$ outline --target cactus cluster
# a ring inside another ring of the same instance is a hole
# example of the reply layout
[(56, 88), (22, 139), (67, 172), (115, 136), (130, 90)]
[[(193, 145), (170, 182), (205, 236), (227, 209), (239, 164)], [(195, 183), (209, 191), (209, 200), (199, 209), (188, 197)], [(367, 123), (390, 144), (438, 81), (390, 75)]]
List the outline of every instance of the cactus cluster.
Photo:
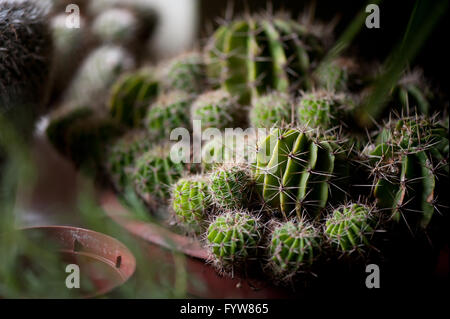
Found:
[[(353, 261), (371, 257), (400, 235), (394, 231), (401, 221), (406, 221), (413, 234), (431, 232), (430, 223), (442, 221), (440, 212), (449, 210), (442, 192), (448, 186), (449, 164), (448, 120), (444, 123), (441, 115), (430, 116), (433, 107), (430, 92), (412, 77), (401, 79), (386, 96), (402, 115), (393, 121), (393, 111), (388, 115), (390, 119), (375, 130), (368, 126), (361, 130), (355, 125), (368, 93), (374, 88), (368, 66), (355, 58), (336, 56), (334, 51), (327, 51), (330, 35), (312, 24), (303, 24), (283, 15), (247, 15), (222, 23), (201, 51), (190, 51), (153, 66), (140, 51), (143, 62), (125, 46), (138, 26), (139, 9), (124, 13), (116, 0), (109, 0), (112, 9), (97, 17), (94, 27), (107, 44), (95, 49), (84, 61), (64, 97), (68, 107), (52, 114), (47, 134), (54, 145), (81, 165), (81, 157), (88, 155), (99, 160), (119, 194), (131, 188), (147, 205), (151, 213), (164, 213), (164, 223), (197, 239), (208, 250), (211, 262), (223, 273), (260, 271), (276, 282), (284, 283), (324, 271), (322, 261)], [(178, 127), (192, 134), (186, 148), (177, 153), (188, 160), (198, 159), (196, 144), (201, 144), (201, 165), (176, 161), (170, 135)], [(128, 17), (104, 34), (102, 28), (119, 12)], [(386, 237), (378, 243), (378, 233)], [(412, 109), (420, 114), (411, 116)]]

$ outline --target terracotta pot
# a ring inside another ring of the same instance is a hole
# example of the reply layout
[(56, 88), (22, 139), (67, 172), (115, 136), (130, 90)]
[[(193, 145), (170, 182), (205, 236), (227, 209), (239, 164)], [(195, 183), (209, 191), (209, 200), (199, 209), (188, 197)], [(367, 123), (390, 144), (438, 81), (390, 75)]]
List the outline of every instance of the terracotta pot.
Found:
[(61, 260), (68, 264), (75, 264), (79, 266), (80, 270), (80, 276), (88, 279), (92, 288), (87, 291), (81, 291), (81, 297), (88, 298), (99, 296), (109, 292), (115, 288), (123, 284), (135, 273), (136, 261), (134, 257), (127, 247), (117, 240), (109, 236), (93, 231), (76, 227), (62, 226), (43, 226), (41, 227), (30, 227), (22, 229), (29, 238), (38, 238), (50, 247), (55, 248), (61, 256)]

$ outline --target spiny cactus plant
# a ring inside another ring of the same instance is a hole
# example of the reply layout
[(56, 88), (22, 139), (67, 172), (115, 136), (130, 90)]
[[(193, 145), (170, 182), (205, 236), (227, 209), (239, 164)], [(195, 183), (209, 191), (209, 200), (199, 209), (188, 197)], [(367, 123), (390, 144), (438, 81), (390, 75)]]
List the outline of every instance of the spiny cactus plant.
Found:
[(174, 183), (181, 177), (185, 169), (185, 165), (181, 162), (173, 161), (171, 157), (171, 149), (170, 144), (166, 145), (160, 145), (155, 147), (138, 157), (135, 161), (134, 182), (137, 194), (146, 202), (153, 205), (154, 203), (161, 202), (166, 202), (170, 196), (170, 186)]
[(141, 126), (149, 106), (158, 95), (160, 84), (156, 79), (154, 75), (154, 70), (150, 68), (146, 68), (127, 74), (125, 74), (118, 79), (111, 89), (111, 96), (109, 102), (109, 107), (111, 115), (114, 118), (125, 125), (132, 127), (137, 127)]
[(223, 135), (217, 136), (208, 141), (202, 148), (202, 167), (204, 171), (210, 171), (216, 167), (225, 164), (237, 163), (243, 164), (254, 165), (256, 161), (256, 155), (258, 144), (258, 140), (262, 139), (265, 135), (265, 131), (254, 130), (249, 132), (245, 131), (235, 133), (227, 135), (226, 133)]
[(347, 57), (340, 57), (327, 61), (322, 61), (321, 63), (314, 72), (313, 76), (316, 88), (318, 88), (333, 92), (349, 92), (358, 91), (365, 82), (371, 77), (366, 74), (362, 74), (361, 68), (366, 68), (360, 61), (356, 62), (355, 59)]
[(323, 90), (306, 93), (300, 98), (296, 111), (298, 123), (303, 126), (308, 126), (314, 128), (328, 129), (339, 125), (344, 119), (345, 121), (346, 112), (350, 111), (353, 107), (353, 101), (348, 96), (341, 94), (337, 94)]
[(137, 40), (140, 27), (139, 21), (135, 14), (130, 10), (118, 8), (112, 8), (104, 11), (96, 17), (92, 24), (91, 31), (93, 35), (99, 39), (102, 44), (117, 44), (127, 46), (131, 45)]
[(303, 221), (302, 222), (288, 221), (289, 222), (279, 223), (274, 227), (270, 237), (269, 249), (269, 266), (275, 277), (283, 281), (288, 280), (297, 274), (310, 271), (311, 266), (320, 252), (322, 239), (318, 230), (313, 226)]
[(210, 176), (210, 190), (214, 203), (219, 207), (225, 209), (237, 209), (245, 207), (245, 205), (250, 199), (252, 192), (252, 183), (251, 172), (246, 164), (235, 164), (225, 164), (222, 166), (215, 169)]
[(0, 113), (15, 125), (23, 136), (30, 135), (35, 118), (43, 109), (48, 93), (49, 77), (52, 60), (52, 36), (47, 24), (48, 6), (38, 1), (26, 0), (21, 1), (5, 0), (0, 2), (0, 109)]
[(100, 164), (103, 163), (105, 154), (104, 149), (104, 145), (122, 133), (122, 129), (118, 126), (116, 122), (106, 116), (94, 111), (92, 108), (78, 107), (68, 105), (55, 111), (51, 116), (50, 123), (46, 129), (46, 133), (50, 141), (61, 153), (69, 158), (74, 162), (76, 166), (84, 168), (88, 170), (97, 169)]
[(172, 59), (160, 66), (159, 76), (163, 82), (163, 88), (168, 91), (173, 90), (179, 90), (194, 94), (198, 94), (205, 90), (206, 81), (203, 60), (200, 53), (193, 51), (192, 52), (184, 53)]
[(295, 111), (289, 95), (281, 92), (274, 91), (253, 99), (249, 115), (250, 123), (254, 128), (271, 128), (274, 126), (284, 125), (293, 122)]
[(349, 176), (346, 149), (346, 143), (338, 138), (322, 135), (315, 131), (299, 128), (290, 129), (274, 128), (265, 140), (261, 142), (257, 155), (257, 164), (255, 168), (255, 176), (258, 192), (267, 206), (277, 210), (283, 215), (285, 219), (295, 213), (299, 219), (306, 217), (317, 217), (329, 201), (329, 196), (332, 191), (334, 201), (339, 201), (345, 197), (345, 191)]
[(135, 159), (145, 152), (151, 149), (151, 145), (150, 140), (145, 131), (131, 131), (118, 139), (108, 148), (106, 158), (106, 170), (110, 178), (110, 179), (117, 191), (123, 191), (128, 187), (132, 187)]
[(375, 146), (371, 146), (366, 150), (369, 155), (369, 162), (372, 168), (372, 174), (375, 178), (373, 193), (379, 207), (391, 210), (393, 218), (398, 221), (403, 217), (412, 229), (416, 226), (426, 227), (430, 222), (439, 203), (436, 202), (441, 183), (445, 183), (449, 173), (449, 150), (448, 129), (442, 126), (436, 119), (422, 116), (423, 117), (408, 117), (390, 121), (380, 133)]
[(240, 103), (249, 103), (252, 97), (256, 97), (268, 88), (283, 92), (287, 92), (292, 87), (310, 88), (311, 83), (309, 75), (311, 71), (324, 54), (323, 38), (328, 37), (330, 34), (318, 34), (318, 29), (303, 25), (285, 16), (280, 15), (274, 16), (261, 14), (234, 19), (219, 27), (212, 36), (205, 50), (209, 78), (233, 95), (240, 96)]
[(190, 128), (189, 113), (189, 107), (192, 101), (191, 95), (182, 91), (171, 91), (171, 92), (160, 95), (154, 103), (149, 108), (145, 119), (145, 123), (149, 133), (152, 138), (158, 140), (169, 140), (171, 131), (176, 128), (182, 127), (185, 128)]
[(208, 190), (208, 179), (204, 176), (196, 176), (198, 175), (186, 178), (182, 178), (172, 186), (171, 205), (176, 221), (185, 229), (189, 232), (198, 233), (203, 232), (206, 225), (207, 215), (211, 209), (211, 197)]
[(107, 45), (98, 48), (87, 57), (79, 69), (68, 89), (65, 100), (82, 105), (91, 105), (103, 109), (105, 105), (104, 97), (108, 95), (110, 88), (120, 75), (121, 73), (129, 71), (134, 68), (135, 64), (134, 58), (125, 50), (118, 46), (113, 46)]
[(208, 228), (206, 236), (207, 245), (211, 255), (214, 264), (223, 271), (232, 273), (245, 265), (249, 261), (257, 257), (258, 251), (262, 236), (262, 226), (258, 217), (251, 216), (247, 210), (229, 210), (215, 217)]
[(238, 126), (242, 118), (242, 111), (234, 98), (227, 92), (223, 90), (216, 90), (212, 91), (209, 91), (198, 96), (194, 103), (192, 104), (190, 112), (192, 121), (196, 120), (201, 121), (202, 130), (209, 128), (215, 128), (219, 129), (232, 128)]
[(369, 207), (363, 205), (351, 203), (351, 204), (344, 205), (334, 210), (330, 216), (328, 216), (325, 222), (325, 228), (324, 233), (329, 240), (332, 246), (336, 247), (340, 251), (345, 254), (351, 254), (356, 251), (360, 253), (371, 248), (371, 238), (374, 234), (377, 225), (376, 220)]

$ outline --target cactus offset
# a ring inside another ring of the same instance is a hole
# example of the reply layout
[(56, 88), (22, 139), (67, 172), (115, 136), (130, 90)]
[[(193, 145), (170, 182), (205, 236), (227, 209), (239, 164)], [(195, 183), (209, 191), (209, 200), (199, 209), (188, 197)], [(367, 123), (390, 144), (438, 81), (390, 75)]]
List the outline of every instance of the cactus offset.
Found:
[(211, 208), (211, 200), (208, 188), (207, 178), (200, 176), (194, 176), (187, 178), (182, 178), (172, 187), (171, 206), (175, 216), (176, 221), (189, 232), (199, 233), (204, 230), (206, 221), (207, 214)]
[(145, 121), (150, 136), (154, 139), (168, 141), (172, 130), (179, 127), (190, 128), (189, 113), (189, 107), (192, 100), (191, 96), (187, 93), (182, 91), (172, 91), (168, 93), (160, 95), (156, 101), (152, 104), (148, 110)]
[(192, 105), (191, 110), (191, 117), (192, 121), (196, 120), (201, 121), (202, 130), (209, 128), (225, 129), (239, 126), (242, 116), (242, 111), (239, 110), (239, 106), (229, 93), (223, 90), (217, 90), (204, 93), (198, 97)]
[(170, 196), (170, 186), (180, 178), (183, 173), (185, 168), (185, 164), (172, 161), (170, 153), (170, 145), (161, 145), (153, 148), (136, 159), (135, 163), (134, 182), (137, 194), (145, 201), (150, 204), (157, 202), (166, 202)]
[(292, 122), (294, 118), (293, 118), (292, 114), (294, 110), (289, 95), (275, 91), (256, 98), (252, 101), (251, 109), (249, 114), (250, 124), (256, 128), (269, 128), (276, 126), (288, 124)]
[(146, 114), (148, 107), (157, 96), (159, 89), (159, 82), (154, 78), (152, 69), (142, 69), (142, 70), (121, 76), (112, 87), (109, 105), (111, 116), (125, 125), (133, 127), (137, 127), (142, 125), (142, 121)]
[(170, 91), (171, 90), (180, 90), (188, 93), (197, 94), (205, 90), (205, 85), (206, 81), (204, 75), (204, 67), (202, 57), (198, 52), (188, 52), (176, 57), (169, 61), (161, 67), (159, 76), (163, 82), (164, 90)]
[(278, 224), (273, 230), (270, 238), (269, 251), (269, 266), (275, 277), (284, 280), (289, 279), (301, 272), (305, 272), (309, 271), (311, 266), (319, 253), (321, 244), (321, 237), (317, 229), (311, 225), (305, 222), (301, 222), (297, 223), (291, 221)]
[(346, 112), (350, 110), (352, 107), (353, 102), (349, 98), (342, 94), (338, 95), (330, 92), (321, 90), (316, 92), (306, 93), (300, 98), (297, 109), (297, 119), (299, 124), (303, 126), (308, 126), (314, 128), (328, 129), (339, 125), (345, 118)]
[(234, 96), (240, 96), (240, 103), (249, 103), (251, 99), (259, 95), (268, 88), (287, 93), (291, 87), (310, 88), (311, 82), (309, 76), (310, 71), (321, 58), (324, 52), (324, 46), (322, 39), (328, 37), (328, 34), (318, 34), (317, 29), (302, 25), (286, 16), (253, 15), (234, 20), (219, 27), (210, 40), (205, 52), (208, 69), (208, 77), (217, 85), (228, 91)]
[(330, 216), (328, 216), (325, 222), (325, 228), (324, 233), (329, 240), (332, 246), (336, 247), (341, 252), (345, 254), (351, 254), (356, 251), (360, 253), (371, 248), (370, 242), (375, 230), (376, 224), (376, 220), (372, 213), (370, 208), (359, 204), (348, 204), (335, 209)]
[[(441, 189), (440, 183), (444, 183), (449, 173), (449, 167), (448, 160), (449, 152), (448, 129), (437, 123), (435, 119), (424, 117), (410, 117), (387, 123), (386, 127), (380, 132), (377, 143), (369, 153), (369, 162), (372, 167), (372, 174), (375, 179), (373, 193), (379, 207), (392, 210), (393, 218), (398, 221), (402, 215), (411, 227), (415, 226), (427, 227), (434, 215), (437, 195), (437, 191)], [(443, 177), (440, 182), (439, 175)]]
[(270, 134), (259, 146), (255, 176), (258, 192), (268, 206), (278, 210), (286, 218), (295, 213), (300, 219), (305, 216), (317, 217), (329, 201), (329, 193), (333, 192), (333, 200), (338, 201), (345, 197), (345, 186), (348, 181), (349, 174), (348, 169), (345, 143), (334, 137), (322, 136), (315, 132), (304, 129), (286, 129), (274, 128)]
[(253, 183), (252, 182), (251, 173), (249, 169), (246, 165), (238, 164), (227, 164), (215, 169), (210, 176), (210, 190), (214, 203), (219, 207), (225, 209), (236, 209), (243, 208), (249, 200), (251, 196)]
[(257, 257), (259, 244), (262, 236), (262, 227), (257, 217), (251, 216), (246, 210), (232, 210), (224, 212), (220, 215), (216, 216), (209, 226), (206, 234), (207, 244), (213, 261), (218, 268), (226, 272), (231, 272), (244, 266), (248, 261)]
[(117, 191), (124, 191), (127, 187), (132, 186), (135, 159), (151, 148), (151, 144), (146, 132), (140, 131), (131, 131), (114, 142), (114, 144), (108, 149), (106, 159), (106, 169), (110, 177), (110, 179)]
[(132, 45), (137, 40), (140, 29), (139, 19), (136, 16), (132, 11), (126, 9), (116, 8), (110, 8), (100, 13), (92, 23), (92, 34), (103, 44), (115, 44), (127, 46)]

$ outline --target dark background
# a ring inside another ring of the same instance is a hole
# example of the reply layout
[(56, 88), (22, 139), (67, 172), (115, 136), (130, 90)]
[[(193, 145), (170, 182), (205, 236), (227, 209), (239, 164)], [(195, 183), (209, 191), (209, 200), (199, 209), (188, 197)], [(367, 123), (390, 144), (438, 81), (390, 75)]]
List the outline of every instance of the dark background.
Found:
[[(416, 2), (411, 0), (403, 1), (384, 0), (379, 3), (380, 11), (380, 29), (369, 29), (364, 26), (352, 44), (352, 53), (356, 53), (370, 61), (377, 61), (382, 62), (385, 58), (401, 40), (404, 34), (413, 8)], [(449, 74), (449, 68), (450, 52), (448, 47), (449, 31), (449, 9), (442, 16), (429, 37), (420, 50), (411, 67), (418, 65), (423, 69), (426, 77), (434, 87), (439, 86), (446, 93)], [(357, 14), (365, 10), (366, 5), (372, 1), (354, 0), (339, 1), (321, 0), (312, 1), (290, 0), (276, 0), (271, 2), (274, 12), (281, 9), (290, 13), (294, 19), (306, 10), (310, 4), (315, 4), (315, 17), (326, 24), (339, 15), (339, 21), (335, 30), (335, 37), (339, 36)], [(229, 1), (221, 1), (201, 0), (200, 38), (203, 39), (210, 35), (211, 26), (217, 27), (216, 17), (223, 17)], [(258, 12), (267, 8), (269, 1), (251, 0), (241, 1), (235, 0), (233, 5), (235, 16), (247, 9), (251, 12)], [(422, 1), (422, 10), (418, 10), (418, 15), (425, 15), (429, 12), (429, 8), (439, 1)]]

